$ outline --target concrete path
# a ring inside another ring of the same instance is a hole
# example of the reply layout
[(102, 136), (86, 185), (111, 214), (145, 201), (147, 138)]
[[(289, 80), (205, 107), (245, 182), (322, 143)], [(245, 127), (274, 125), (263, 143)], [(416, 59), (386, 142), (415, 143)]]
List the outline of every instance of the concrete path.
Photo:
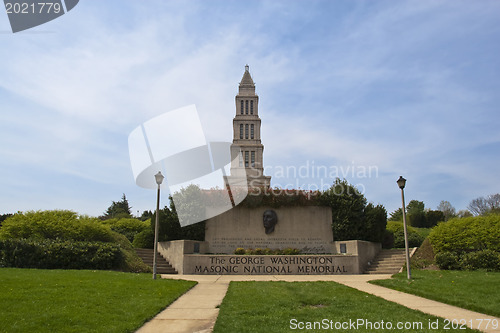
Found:
[(389, 279), (392, 275), (249, 275), (162, 275), (162, 278), (179, 279), (197, 281), (197, 285), (177, 300), (136, 332), (141, 333), (154, 333), (158, 332), (167, 333), (211, 333), (219, 311), (218, 307), (225, 296), (230, 281), (286, 281), (290, 282), (311, 281), (334, 281), (402, 305), (409, 308), (450, 320), (460, 320), (464, 319), (469, 327), (486, 332), (500, 332), (500, 328), (493, 330), (491, 323), (489, 329), (485, 329), (487, 319), (496, 320), (500, 325), (500, 318), (490, 316), (408, 294), (367, 283), (371, 280), (382, 279)]

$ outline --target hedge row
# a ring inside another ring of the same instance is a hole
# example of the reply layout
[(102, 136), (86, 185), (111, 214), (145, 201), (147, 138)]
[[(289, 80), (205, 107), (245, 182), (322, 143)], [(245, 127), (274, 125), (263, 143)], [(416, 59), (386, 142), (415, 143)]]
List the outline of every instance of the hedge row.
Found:
[(80, 216), (74, 212), (66, 210), (55, 210), (51, 211), (31, 211), (22, 213), (18, 213), (8, 218), (4, 221), (0, 230), (0, 239), (36, 239), (40, 240), (47, 239), (61, 239), (79, 241), (113, 242), (113, 237), (110, 228), (103, 225), (99, 219), (86, 216)]
[(490, 250), (483, 250), (479, 251), (471, 252), (460, 255), (453, 252), (440, 252), (434, 257), (439, 268), (449, 270), (472, 270), (483, 269), (489, 271), (500, 271), (500, 253)]
[(0, 240), (0, 267), (36, 268), (51, 269), (112, 269), (119, 268), (122, 264), (124, 260), (122, 252), (117, 244), (100, 242), (72, 241), (56, 239), (57, 240), (47, 239), (43, 240), (25, 239), (12, 239), (8, 240)]
[(493, 214), (488, 216), (482, 216), (450, 219), (449, 221), (441, 223), (434, 227), (429, 235), (429, 237), (435, 253), (446, 252), (453, 252), (460, 255), (470, 252), (479, 251), (489, 249), (500, 253), (500, 215)]
[(299, 255), (301, 250), (292, 248), (278, 249), (271, 249), (267, 248), (263, 249), (261, 248), (251, 249), (237, 248), (234, 252), (234, 254), (239, 255)]

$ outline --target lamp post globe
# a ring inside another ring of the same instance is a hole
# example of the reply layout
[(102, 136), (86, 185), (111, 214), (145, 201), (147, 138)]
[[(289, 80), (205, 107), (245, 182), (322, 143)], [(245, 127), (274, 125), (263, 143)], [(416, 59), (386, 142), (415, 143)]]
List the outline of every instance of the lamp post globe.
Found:
[(398, 186), (400, 189), (404, 189), (405, 188), (406, 180), (406, 179), (401, 176), (400, 176), (398, 180), (397, 181)]

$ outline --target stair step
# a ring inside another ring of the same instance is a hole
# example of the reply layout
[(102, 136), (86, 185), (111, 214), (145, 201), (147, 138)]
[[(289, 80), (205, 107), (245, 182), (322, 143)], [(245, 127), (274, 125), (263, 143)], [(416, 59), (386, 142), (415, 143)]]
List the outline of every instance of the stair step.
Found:
[(366, 268), (364, 274), (394, 274), (398, 272), (405, 265), (406, 259), (405, 249), (383, 249), (378, 255)]
[[(177, 272), (165, 258), (158, 252), (156, 269), (157, 273), (162, 274), (177, 274)], [(137, 254), (142, 260), (145, 264), (152, 268), (154, 259), (154, 250), (150, 249), (135, 249)]]

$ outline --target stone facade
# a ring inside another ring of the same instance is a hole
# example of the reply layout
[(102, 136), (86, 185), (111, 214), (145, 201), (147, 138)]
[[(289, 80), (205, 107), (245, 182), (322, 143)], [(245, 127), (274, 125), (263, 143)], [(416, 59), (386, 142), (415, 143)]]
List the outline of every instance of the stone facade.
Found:
[[(248, 208), (239, 206), (207, 220), (205, 227), (205, 240), (208, 244), (207, 249), (209, 253), (226, 254), (233, 254), (237, 248), (252, 249), (258, 248), (281, 249), (291, 248), (296, 249), (305, 254), (333, 253), (333, 235), (331, 226), (332, 212), (330, 207), (316, 206), (272, 208), (268, 207)], [(267, 234), (263, 222), (264, 213), (270, 210), (274, 211), (277, 217), (277, 222), (272, 232)]]
[(236, 108), (236, 114), (233, 120), (233, 143), (231, 146), (231, 153), (232, 163), (229, 177), (244, 177), (245, 173), (247, 181), (238, 185), (250, 187), (251, 188), (266, 187), (270, 186), (270, 177), (263, 174), (263, 156), (264, 146), (261, 141), (261, 120), (259, 116), (259, 110), (258, 106), (259, 98), (255, 91), (255, 85), (249, 71), (249, 66), (247, 65), (239, 86), (239, 91), (235, 98)]
[[(206, 254), (209, 244), (205, 242), (188, 240), (177, 240), (179, 241), (160, 242), (158, 249), (162, 256), (168, 259), (171, 265), (181, 274), (218, 275), (234, 275), (238, 274), (251, 275), (315, 275), (322, 274), (329, 275), (362, 274), (369, 263), (374, 259), (381, 249), (381, 244), (355, 240), (333, 242), (334, 254), (306, 255), (227, 255)], [(335, 251), (342, 248), (346, 251)]]

